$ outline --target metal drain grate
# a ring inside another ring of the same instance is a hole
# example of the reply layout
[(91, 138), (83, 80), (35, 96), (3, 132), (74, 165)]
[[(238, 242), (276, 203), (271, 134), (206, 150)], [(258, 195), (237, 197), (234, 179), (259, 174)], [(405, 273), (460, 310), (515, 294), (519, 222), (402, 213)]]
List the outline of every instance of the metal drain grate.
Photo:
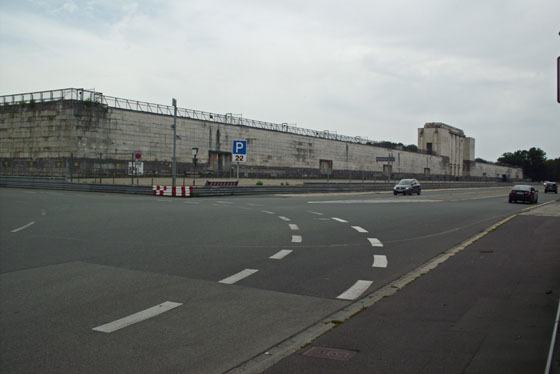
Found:
[(348, 361), (353, 357), (359, 352), (355, 351), (345, 350), (332, 348), (322, 347), (313, 347), (303, 353), (303, 355), (320, 358), (335, 360), (344, 361)]

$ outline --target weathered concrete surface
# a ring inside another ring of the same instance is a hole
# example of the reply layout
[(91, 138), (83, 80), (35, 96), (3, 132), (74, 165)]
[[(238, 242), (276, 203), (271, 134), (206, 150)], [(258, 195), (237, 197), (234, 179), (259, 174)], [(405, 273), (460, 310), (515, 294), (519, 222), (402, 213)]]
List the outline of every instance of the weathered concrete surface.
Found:
[[(173, 135), (171, 126), (173, 122), (172, 116), (115, 108), (92, 102), (68, 100), (33, 104), (0, 106), (0, 158), (2, 162), (0, 172), (5, 175), (21, 174), (30, 175), (126, 175), (129, 161), (135, 153), (141, 152), (145, 175), (169, 175), (171, 171), (171, 159)], [(232, 161), (232, 140), (246, 140), (248, 149), (247, 162), (241, 164), (241, 176), (264, 177), (287, 177), (304, 178), (325, 176), (326, 170), (321, 168), (322, 163), (331, 163), (330, 177), (377, 179), (390, 175), (395, 178), (410, 176), (418, 178), (441, 179), (455, 178), (450, 171), (449, 158), (383, 148), (371, 145), (357, 144), (283, 132), (179, 117), (177, 121), (177, 149), (178, 173), (183, 176), (193, 171), (191, 148), (198, 148), (198, 172), (204, 175), (235, 176), (235, 165)], [(470, 168), (469, 176), (473, 179), (486, 177), (490, 179), (503, 175), (513, 178), (519, 175), (519, 169), (486, 164), (477, 164)], [(385, 157), (390, 154), (396, 159), (393, 163), (377, 162), (375, 157)]]

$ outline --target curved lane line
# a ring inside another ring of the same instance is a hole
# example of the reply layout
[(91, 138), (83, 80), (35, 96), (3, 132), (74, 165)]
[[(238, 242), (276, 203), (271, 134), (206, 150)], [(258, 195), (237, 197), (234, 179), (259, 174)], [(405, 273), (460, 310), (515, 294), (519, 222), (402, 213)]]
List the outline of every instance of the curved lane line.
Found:
[(359, 226), (352, 226), (352, 228), (361, 233), (368, 233), (368, 231)]
[(374, 263), (373, 261), (372, 267), (383, 268), (387, 268), (388, 262), (387, 257), (384, 255), (374, 255)]
[(295, 243), (301, 243), (302, 241), (302, 236), (298, 235), (292, 235), (292, 242)]
[(31, 226), (36, 223), (33, 221), (23, 226), (18, 228), (11, 231), (13, 233), (15, 233), (22, 230), (27, 228)]
[(335, 217), (331, 217), (333, 221), (334, 220), (342, 223), (347, 223), (349, 222), (345, 220), (340, 218)]
[(275, 259), (278, 260), (282, 259), (294, 251), (292, 250), (288, 250), (285, 249), (281, 250), (272, 256), (268, 257), (271, 259)]
[(368, 240), (372, 246), (377, 247), (383, 247), (383, 245), (379, 239), (373, 238), (368, 238)]
[(354, 300), (361, 296), (371, 285), (373, 283), (372, 281), (358, 280), (354, 285), (344, 292), (338, 296), (337, 295), (337, 299), (348, 300)]

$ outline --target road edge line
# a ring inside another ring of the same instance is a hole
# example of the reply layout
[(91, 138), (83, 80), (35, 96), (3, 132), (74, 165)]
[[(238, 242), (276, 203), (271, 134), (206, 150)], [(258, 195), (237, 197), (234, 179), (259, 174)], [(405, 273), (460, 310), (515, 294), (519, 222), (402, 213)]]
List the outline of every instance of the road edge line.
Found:
[[(418, 267), (359, 300), (352, 302), (303, 330), (295, 334), (266, 351), (261, 353), (233, 368), (226, 371), (225, 374), (250, 373), (259, 373), (271, 367), (284, 358), (289, 356), (298, 350), (310, 344), (318, 338), (364, 310), (385, 298), (393, 295), (413, 281), (433, 270), (453, 256), (459, 253), (494, 230), (520, 215), (514, 214), (498, 222), (456, 246), (441, 253)], [(542, 206), (552, 202), (548, 202), (531, 208)]]

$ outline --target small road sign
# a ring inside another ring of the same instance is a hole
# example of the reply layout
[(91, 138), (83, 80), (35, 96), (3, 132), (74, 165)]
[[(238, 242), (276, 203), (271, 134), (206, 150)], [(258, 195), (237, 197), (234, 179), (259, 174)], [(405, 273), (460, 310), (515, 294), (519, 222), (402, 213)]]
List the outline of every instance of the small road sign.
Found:
[(232, 153), (234, 157), (233, 156), (233, 161), (236, 162), (243, 162), (247, 161), (247, 141), (245, 140), (234, 140), (233, 143), (233, 151)]

